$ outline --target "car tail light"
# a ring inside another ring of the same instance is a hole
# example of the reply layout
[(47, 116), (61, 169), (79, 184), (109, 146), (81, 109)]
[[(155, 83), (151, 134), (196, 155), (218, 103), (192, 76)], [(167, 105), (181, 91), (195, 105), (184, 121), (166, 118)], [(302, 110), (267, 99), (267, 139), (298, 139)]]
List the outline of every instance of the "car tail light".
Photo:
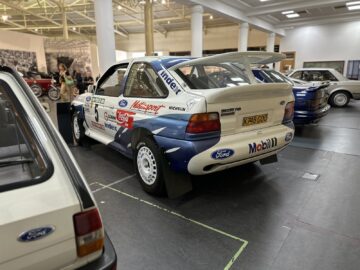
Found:
[(212, 132), (221, 130), (221, 126), (220, 122), (219, 115), (216, 111), (212, 113), (206, 113), (194, 114), (190, 117), (186, 130), (187, 133), (191, 133), (194, 134)]
[(85, 212), (81, 212), (73, 216), (76, 237), (77, 247), (77, 253), (79, 257), (82, 257), (99, 250), (102, 250), (104, 245), (104, 232), (102, 223), (100, 215), (97, 208)]
[(289, 102), (285, 107), (283, 122), (283, 123), (288, 122), (293, 120), (294, 114), (294, 102)]

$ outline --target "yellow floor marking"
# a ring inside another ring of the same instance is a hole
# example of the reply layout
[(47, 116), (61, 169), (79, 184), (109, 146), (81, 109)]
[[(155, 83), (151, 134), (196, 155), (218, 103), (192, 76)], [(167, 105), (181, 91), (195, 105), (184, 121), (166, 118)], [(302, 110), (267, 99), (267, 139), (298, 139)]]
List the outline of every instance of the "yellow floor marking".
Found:
[(242, 243), (240, 247), (224, 268), (224, 270), (229, 270), (237, 259), (245, 249), (248, 244), (248, 241), (235, 236), (205, 224), (184, 216), (178, 213), (163, 207), (157, 205), (145, 200), (122, 191), (109, 186), (104, 185), (100, 183), (98, 183), (99, 185), (103, 187), (103, 189), (101, 190), (108, 189), (121, 194), (129, 198), (133, 199), (150, 206), (158, 209), (185, 220), (207, 229), (211, 231), (215, 232), (232, 239), (238, 241)]

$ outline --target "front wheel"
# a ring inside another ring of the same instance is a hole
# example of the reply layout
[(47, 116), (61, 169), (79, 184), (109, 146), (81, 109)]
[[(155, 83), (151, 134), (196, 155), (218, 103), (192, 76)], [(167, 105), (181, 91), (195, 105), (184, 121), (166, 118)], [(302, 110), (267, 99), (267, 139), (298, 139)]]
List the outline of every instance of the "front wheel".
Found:
[(162, 169), (161, 156), (159, 149), (151, 138), (146, 137), (140, 140), (136, 147), (134, 154), (134, 163), (139, 180), (142, 187), (145, 191), (151, 194), (156, 195), (165, 195), (165, 186)]
[(60, 98), (60, 89), (56, 88), (58, 87), (53, 86), (52, 85), (48, 91), (48, 96), (50, 100), (55, 101), (59, 100)]
[(31, 89), (35, 95), (36, 97), (40, 97), (42, 94), (42, 89), (39, 85), (35, 84), (34, 84), (30, 87)]
[(331, 105), (335, 107), (346, 107), (350, 101), (350, 94), (345, 91), (337, 91), (330, 96), (329, 101), (330, 105)]
[(84, 139), (85, 135), (85, 130), (82, 124), (84, 122), (79, 119), (79, 112), (75, 112), (72, 117), (72, 130), (73, 136), (77, 144), (81, 145)]

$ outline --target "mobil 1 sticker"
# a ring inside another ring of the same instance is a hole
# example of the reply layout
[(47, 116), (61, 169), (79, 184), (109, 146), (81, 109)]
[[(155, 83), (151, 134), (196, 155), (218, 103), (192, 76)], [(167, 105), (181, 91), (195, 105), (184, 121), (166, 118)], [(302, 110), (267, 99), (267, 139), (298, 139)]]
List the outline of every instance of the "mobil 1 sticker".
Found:
[(169, 88), (173, 91), (174, 91), (176, 95), (180, 93), (181, 92), (181, 88), (180, 87), (176, 81), (170, 74), (167, 70), (163, 69), (158, 72), (159, 75), (163, 80), (167, 86)]

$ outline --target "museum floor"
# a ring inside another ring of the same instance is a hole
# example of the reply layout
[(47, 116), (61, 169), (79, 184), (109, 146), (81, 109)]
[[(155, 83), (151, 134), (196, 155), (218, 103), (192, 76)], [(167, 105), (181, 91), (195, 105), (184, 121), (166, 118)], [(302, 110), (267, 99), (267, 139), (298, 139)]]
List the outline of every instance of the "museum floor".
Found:
[(299, 129), (293, 143), (279, 155), (279, 163), (263, 166), (258, 163), (207, 176), (193, 178), (194, 190), (182, 198), (173, 200), (149, 196), (142, 190), (134, 173), (132, 162), (113, 150), (101, 144), (94, 145), (90, 148), (80, 147), (71, 147), (72, 151), (87, 178), (101, 209), (107, 232), (110, 236), (118, 254), (118, 269), (146, 270), (175, 269), (240, 269), (305, 270), (359, 269), (360, 261), (360, 195), (360, 145), (358, 141), (360, 137), (360, 102), (351, 102), (348, 108), (331, 110), (330, 114), (317, 125)]

